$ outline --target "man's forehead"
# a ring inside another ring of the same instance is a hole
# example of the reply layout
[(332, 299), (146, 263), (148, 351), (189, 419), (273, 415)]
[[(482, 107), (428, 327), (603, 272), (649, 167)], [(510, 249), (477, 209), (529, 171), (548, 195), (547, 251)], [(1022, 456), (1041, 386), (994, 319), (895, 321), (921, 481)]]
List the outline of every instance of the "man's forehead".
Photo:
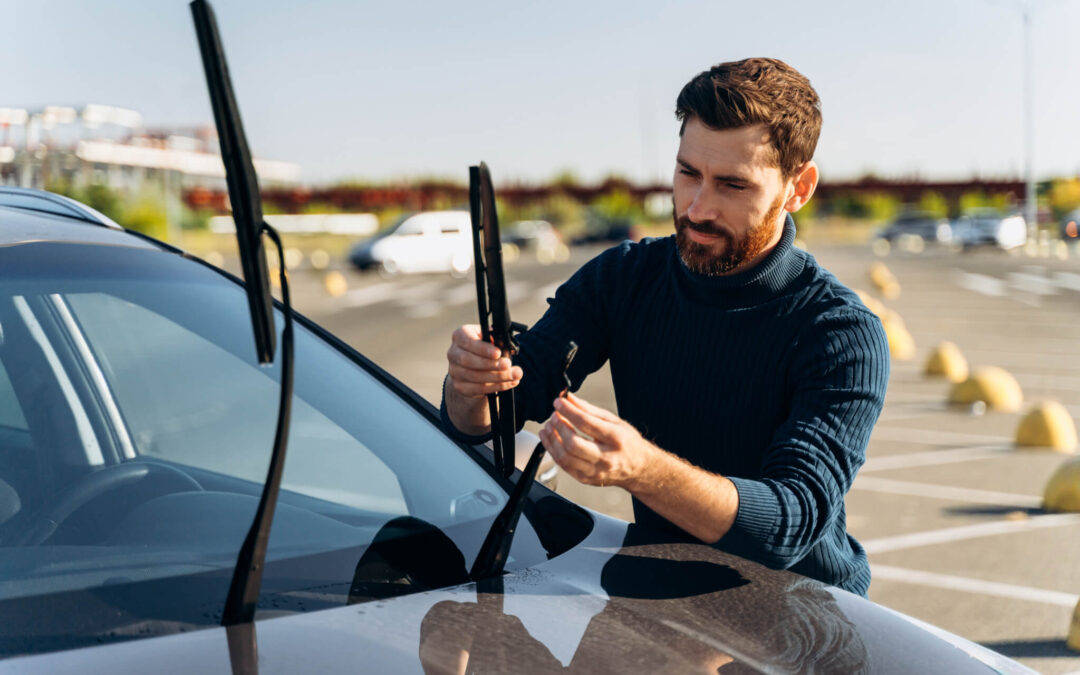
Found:
[(711, 129), (694, 117), (687, 121), (679, 146), (678, 159), (693, 166), (700, 171), (712, 173), (728, 173), (737, 169), (745, 173), (769, 173), (769, 169), (779, 170), (775, 151), (768, 128), (762, 124), (723, 130)]

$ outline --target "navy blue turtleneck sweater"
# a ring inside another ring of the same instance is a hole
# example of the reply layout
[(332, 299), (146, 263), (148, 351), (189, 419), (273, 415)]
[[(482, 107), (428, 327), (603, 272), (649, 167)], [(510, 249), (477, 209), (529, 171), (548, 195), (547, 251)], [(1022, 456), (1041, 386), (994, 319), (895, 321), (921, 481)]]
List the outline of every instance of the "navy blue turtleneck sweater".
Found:
[[(519, 419), (546, 420), (561, 386), (561, 355), (569, 339), (580, 345), (569, 375), (575, 387), (609, 360), (618, 412), (648, 440), (706, 470), (728, 477), (738, 489), (739, 507), (733, 527), (715, 546), (774, 568), (786, 568), (865, 596), (871, 578), (865, 551), (846, 531), (844, 497), (863, 461), (870, 433), (883, 405), (889, 370), (889, 348), (879, 319), (808, 253), (792, 246), (796, 231), (789, 215), (779, 245), (755, 268), (727, 277), (706, 277), (692, 272), (682, 263), (673, 237), (623, 243), (595, 257), (558, 289), (544, 317), (518, 340), (522, 348), (515, 360), (525, 373), (516, 395)], [(676, 527), (635, 498), (635, 519), (639, 524), (668, 529)]]

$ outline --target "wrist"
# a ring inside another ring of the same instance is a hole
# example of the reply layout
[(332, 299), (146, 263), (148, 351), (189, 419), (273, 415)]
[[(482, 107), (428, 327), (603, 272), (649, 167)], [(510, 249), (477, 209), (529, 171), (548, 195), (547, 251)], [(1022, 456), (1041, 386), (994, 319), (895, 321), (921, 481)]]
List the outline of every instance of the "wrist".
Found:
[(481, 436), (487, 434), (490, 430), (490, 421), (487, 415), (486, 396), (470, 397), (457, 391), (453, 385), (453, 378), (447, 374), (444, 384), (443, 396), (449, 421), (461, 433), (472, 436)]
[(636, 465), (620, 486), (629, 491), (633, 495), (640, 498), (664, 489), (665, 477), (668, 473), (665, 467), (670, 455), (654, 444), (642, 438), (638, 452)]

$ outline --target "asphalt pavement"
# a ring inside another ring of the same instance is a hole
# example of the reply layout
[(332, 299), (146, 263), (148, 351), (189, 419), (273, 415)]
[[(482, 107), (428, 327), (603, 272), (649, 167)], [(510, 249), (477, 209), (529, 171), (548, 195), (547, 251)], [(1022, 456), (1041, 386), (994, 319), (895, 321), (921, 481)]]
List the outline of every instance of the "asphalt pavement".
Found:
[[(1080, 250), (1063, 260), (1053, 248), (1011, 254), (990, 250), (965, 253), (935, 248), (878, 257), (866, 245), (809, 243), (811, 252), (847, 285), (872, 292), (866, 269), (875, 259), (885, 262), (901, 284), (901, 296), (884, 304), (900, 313), (917, 343), (914, 360), (894, 361), (886, 405), (868, 447), (868, 459), (846, 500), (849, 531), (869, 550), (873, 577), (870, 599), (990, 647), (1043, 673), (1079, 673), (1080, 656), (1063, 645), (1080, 594), (1080, 514), (1048, 514), (1041, 511), (1041, 494), (1048, 477), (1068, 456), (1045, 450), (1017, 450), (1012, 443), (1021, 413), (981, 413), (946, 406), (949, 383), (924, 377), (921, 367), (932, 347), (946, 339), (957, 344), (971, 365), (997, 365), (1011, 372), (1023, 389), (1026, 407), (1041, 399), (1058, 400), (1080, 421)], [(473, 280), (430, 275), (385, 279), (339, 267), (349, 284), (344, 296), (332, 297), (322, 289), (322, 274), (300, 268), (291, 275), (297, 308), (366, 354), (428, 399), (437, 404), (450, 332), (459, 324), (477, 322)], [(600, 248), (574, 248), (566, 263), (543, 265), (526, 253), (505, 268), (513, 319), (530, 324), (540, 317), (556, 287)], [(629, 520), (629, 495), (616, 488), (587, 488), (562, 475), (558, 491), (592, 508)], [(609, 375), (603, 370), (590, 378), (579, 394), (599, 405), (615, 410)]]

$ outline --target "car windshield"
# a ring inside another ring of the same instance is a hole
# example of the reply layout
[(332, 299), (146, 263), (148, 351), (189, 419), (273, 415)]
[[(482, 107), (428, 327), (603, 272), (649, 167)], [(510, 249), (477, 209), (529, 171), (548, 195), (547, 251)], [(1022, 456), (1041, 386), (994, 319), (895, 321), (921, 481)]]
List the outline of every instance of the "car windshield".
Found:
[[(97, 598), (126, 593), (129, 621), (167, 618), (180, 626), (217, 622), (238, 549), (252, 520), (268, 465), (278, 407), (280, 366), (258, 366), (243, 289), (212, 269), (168, 253), (131, 248), (53, 243), (33, 243), (0, 248), (0, 455), (0, 604), (12, 612), (32, 601), (47, 625), (88, 592)], [(295, 337), (295, 390), (285, 473), (270, 542), (260, 607), (302, 610), (418, 590), (387, 572), (383, 592), (371, 583), (357, 584), (373, 541), (412, 537), (410, 555), (459, 569), (474, 558), (495, 515), (506, 501), (506, 490), (474, 452), (448, 440), (421, 404), (410, 403), (391, 384), (300, 324)], [(537, 563), (548, 557), (531, 525), (523, 520), (510, 555), (511, 568)], [(393, 560), (382, 551), (377, 564), (393, 569)]]

